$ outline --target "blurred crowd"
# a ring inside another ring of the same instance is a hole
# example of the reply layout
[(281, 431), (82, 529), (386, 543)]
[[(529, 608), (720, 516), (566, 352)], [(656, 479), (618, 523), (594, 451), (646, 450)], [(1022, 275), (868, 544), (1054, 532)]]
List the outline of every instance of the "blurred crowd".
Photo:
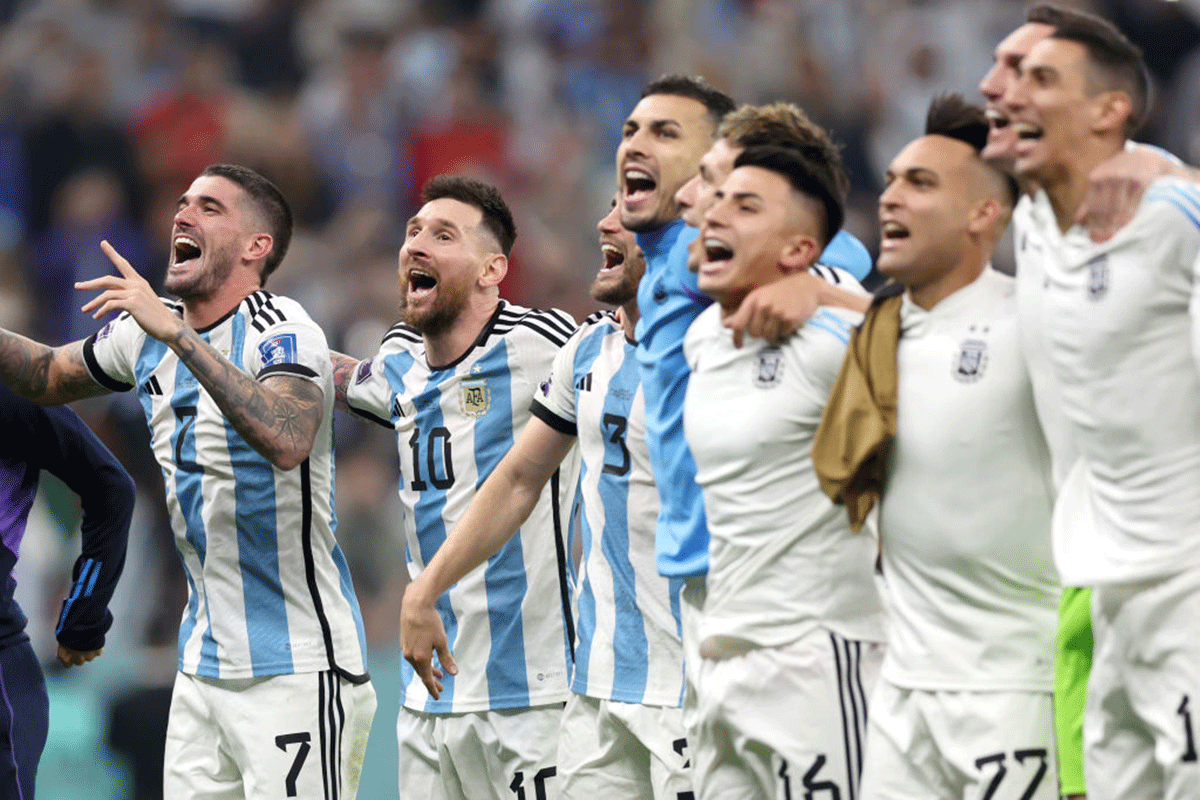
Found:
[[(623, 120), (647, 81), (669, 71), (701, 75), (742, 102), (796, 101), (841, 144), (853, 186), (847, 226), (875, 251), (875, 203), (884, 166), (903, 144), (919, 135), (930, 96), (952, 90), (974, 98), (997, 41), (1023, 20), (1021, 0), (100, 0), (0, 0), (0, 324), (55, 344), (86, 337), (102, 324), (83, 314), (73, 283), (111, 270), (97, 243), (106, 238), (153, 284), (165, 271), (174, 202), (205, 164), (231, 161), (255, 168), (277, 182), (297, 213), (297, 233), (286, 262), (266, 288), (298, 299), (324, 329), (333, 348), (361, 357), (372, 354), (396, 314), (396, 252), (423, 181), (445, 170), (471, 174), (502, 186), (520, 233), (503, 295), (522, 304), (563, 308), (581, 319), (595, 307), (585, 291), (601, 261), (594, 231), (615, 190), (613, 158)], [(140, 407), (131, 397), (113, 396), (77, 408), (138, 480), (139, 500), (126, 571), (112, 610), (118, 616), (102, 660), (51, 678), (52, 730), (41, 772), (41, 797), (160, 797), (161, 734), (175, 661), (174, 638), (186, 594)], [(338, 414), (338, 533), (362, 600), (380, 705), (361, 796), (395, 796), (395, 739), (385, 677), (398, 669), (397, 618), (405, 572), (395, 492), (395, 438)], [(1200, 0), (1114, 0), (1079, 4), (1111, 18), (1145, 49), (1157, 94), (1152, 117), (1138, 139), (1164, 146), (1194, 165), (1200, 163)], [(47, 480), (17, 574), (35, 645), (52, 660), (54, 621), (76, 547), (69, 537), (78, 524), (70, 494)]]

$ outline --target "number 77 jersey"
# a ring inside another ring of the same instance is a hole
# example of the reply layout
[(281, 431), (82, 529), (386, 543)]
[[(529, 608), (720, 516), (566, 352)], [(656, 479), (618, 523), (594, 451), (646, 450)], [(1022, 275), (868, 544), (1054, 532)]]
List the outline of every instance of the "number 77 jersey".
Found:
[[(401, 323), (389, 330), (376, 356), (361, 362), (347, 391), (347, 405), (358, 414), (396, 431), (401, 473), (399, 489), (410, 576), (419, 574), (460, 519), (482, 483), (508, 451), (530, 417), (531, 398), (550, 371), (556, 353), (577, 326), (564, 312), (532, 310), (503, 302), (469, 350), (450, 365), (430, 366), (420, 333)], [(458, 676), (445, 675), (441, 698), (433, 701), (407, 662), (402, 662), (402, 704), (411, 709), (433, 713), (456, 713), (537, 706), (567, 700), (571, 626), (565, 529), (578, 481), (578, 457), (573, 449), (548, 484), (525, 524), (487, 563), (474, 570), (438, 599), (437, 606), (460, 671)]]

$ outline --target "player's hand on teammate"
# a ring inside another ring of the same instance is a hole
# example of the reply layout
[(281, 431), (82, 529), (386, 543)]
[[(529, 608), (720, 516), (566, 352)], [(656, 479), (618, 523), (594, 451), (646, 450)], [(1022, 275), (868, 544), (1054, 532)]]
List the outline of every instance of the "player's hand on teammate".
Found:
[(822, 279), (807, 272), (802, 272), (758, 288), (748, 294), (736, 312), (724, 320), (725, 327), (733, 331), (735, 347), (741, 347), (745, 334), (774, 342), (779, 342), (791, 335), (810, 319), (820, 305), (821, 291), (826, 284)]
[(117, 268), (119, 275), (110, 275), (76, 283), (75, 288), (82, 291), (101, 290), (100, 294), (82, 306), (82, 312), (92, 312), (93, 318), (98, 319), (113, 311), (127, 311), (150, 336), (162, 340), (178, 334), (184, 323), (161, 301), (147, 281), (106, 241), (101, 241), (101, 249)]
[[(403, 656), (412, 666), (433, 698), (438, 700), (444, 687), (440, 681), (446, 674), (455, 675), (459, 671), (451, 653), (443, 624), (435, 606), (436, 597), (427, 599), (422, 591), (423, 583), (419, 576), (406, 589), (401, 607), (400, 640)], [(435, 651), (443, 669), (434, 668), (432, 658)]]
[(59, 644), (57, 650), (57, 659), (66, 668), (81, 665), (94, 659), (102, 654), (103, 648), (87, 651), (78, 651)]
[(1091, 240), (1098, 243), (1106, 241), (1133, 218), (1146, 188), (1157, 178), (1170, 175), (1185, 175), (1185, 170), (1150, 148), (1139, 147), (1121, 152), (1094, 168), (1089, 176), (1086, 196), (1075, 217), (1075, 223), (1087, 227)]

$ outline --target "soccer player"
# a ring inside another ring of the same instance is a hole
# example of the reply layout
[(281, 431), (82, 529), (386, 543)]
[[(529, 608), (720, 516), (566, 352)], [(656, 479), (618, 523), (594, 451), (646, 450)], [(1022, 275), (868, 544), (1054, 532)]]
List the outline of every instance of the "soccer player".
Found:
[[(623, 227), (634, 232), (646, 259), (646, 274), (639, 287), (638, 360), (644, 394), (647, 440), (661, 505), (656, 534), (656, 564), (661, 575), (685, 579), (681, 595), (682, 637), (690, 684), (690, 666), (699, 662), (694, 623), (704, 602), (704, 579), (708, 563), (708, 536), (701, 493), (695, 481), (695, 464), (683, 435), (683, 404), (689, 373), (682, 346), (688, 327), (712, 301), (698, 289), (696, 273), (688, 267), (688, 251), (699, 230), (681, 218), (680, 188), (699, 172), (702, 157), (714, 146), (718, 125), (734, 107), (732, 100), (697, 79), (669, 75), (648, 85), (624, 124), (622, 140), (615, 155), (619, 184), (618, 203)], [(779, 304), (765, 303), (761, 313), (732, 316), (724, 321), (742, 332), (785, 334), (810, 315), (814, 307), (808, 276), (789, 276), (784, 282), (805, 281), (798, 291), (784, 293), (808, 311), (781, 311)], [(768, 285), (747, 297), (745, 307), (759, 309), (759, 298), (776, 287)], [(685, 713), (693, 707), (689, 691), (685, 696)], [(794, 322), (782, 325), (777, 319), (785, 315)], [(702, 199), (691, 203), (702, 215)]]
[[(496, 554), (446, 590), (421, 596), (429, 582), (418, 579), (530, 419), (530, 401), (577, 324), (566, 313), (520, 308), (501, 299), (498, 292), (516, 234), (511, 212), (496, 188), (469, 178), (439, 175), (422, 188), (423, 207), (408, 221), (399, 257), (402, 320), (387, 333), (377, 355), (360, 363), (338, 355), (338, 386), (350, 410), (395, 430), (400, 453), (401, 485), (410, 573), (417, 582), (407, 590), (403, 606), (412, 636), (403, 636), (402, 703), (397, 722), (401, 794), (412, 798), (509, 798), (515, 795), (557, 797), (557, 735), (568, 690), (570, 614), (565, 529), (577, 485), (578, 455), (570, 454), (531, 498), (525, 524)], [(411, 624), (410, 601), (426, 626), (442, 627), (449, 638), (432, 661), (431, 637)], [(500, 513), (510, 498), (486, 513)], [(467, 668), (459, 675), (456, 659)]]
[(1092, 608), (1096, 650), (1084, 723), (1085, 765), (1092, 797), (1187, 797), (1200, 786), (1188, 700), (1200, 683), (1190, 637), (1178, 637), (1200, 600), (1194, 587), (1197, 549), (1187, 533), (1196, 523), (1192, 461), (1200, 445), (1200, 432), (1175, 399), (1194, 389), (1197, 378), (1186, 341), (1191, 323), (1188, 313), (1197, 240), (1196, 187), (1182, 180), (1160, 179), (1152, 183), (1131, 221), (1106, 242), (1097, 245), (1075, 224), (1089, 173), (1099, 164), (1121, 153), (1146, 108), (1146, 80), (1139, 52), (1107, 23), (1085, 20), (1061, 24), (1024, 56), (1018, 79), (1002, 100), (1016, 138), (1016, 173), (1039, 187), (1036, 196), (1023, 199), (1015, 214), (1019, 271), (1034, 263), (1042, 267), (1042, 290), (1030, 318), (1057, 383), (1072, 442), (1081, 454), (1062, 484), (1054, 518), (1055, 560), (1066, 585), (1094, 586)]
[(167, 503), (190, 589), (179, 637), (179, 670), (174, 687), (165, 753), (164, 795), (173, 798), (262, 798), (354, 796), (376, 700), (366, 672), (363, 628), (348, 569), (332, 533), (332, 410), (334, 397), (329, 353), (323, 334), (296, 302), (261, 289), (285, 254), (291, 234), (291, 214), (280, 192), (262, 176), (236, 164), (208, 166), (179, 199), (172, 232), (172, 254), (164, 286), (182, 302), (164, 302), (106, 241), (100, 245), (119, 273), (76, 284), (79, 289), (101, 291), (82, 307), (98, 317), (113, 311), (125, 312), (88, 339), (53, 349), (6, 331), (0, 331), (0, 381), (41, 404), (57, 404), (107, 392), (136, 389), (150, 426), (152, 448), (164, 473)]
[(593, 299), (618, 306), (617, 312), (599, 312), (589, 317), (558, 354), (550, 373), (533, 400), (532, 417), (508, 455), (490, 475), (451, 534), (406, 594), (401, 635), (411, 646), (415, 635), (409, 624), (435, 628), (440, 655), (446, 643), (432, 603), (440, 593), (488, 558), (522, 523), (546, 482), (578, 439), (581, 459), (582, 552), (574, 604), (578, 612), (571, 689), (558, 738), (558, 763), (562, 797), (589, 800), (604, 796), (672, 800), (692, 791), (680, 705), (683, 692), (683, 661), (678, 631), (679, 580), (660, 577), (654, 567), (654, 540), (658, 501), (645, 441), (642, 394), (635, 355), (636, 295), (645, 264), (632, 234), (621, 227), (615, 206), (598, 225), (604, 262), (591, 287)]
[[(1091, 589), (1066, 585), (1062, 590), (1056, 648), (1055, 716), (1057, 725), (1061, 792), (1068, 797), (1081, 798), (1086, 795), (1082, 759), (1082, 732), (1084, 701), (1093, 645), (1090, 617)], [(1157, 177), (1172, 176), (1197, 181), (1196, 173), (1159, 150), (1127, 142), (1123, 151), (1097, 165), (1088, 176), (1088, 192), (1077, 213), (1076, 221), (1086, 224), (1094, 241), (1106, 241), (1132, 216), (1146, 187)], [(1041, 425), (1049, 446), (1056, 488), (1061, 484), (1078, 455), (1063, 413), (1057, 384), (1037, 322), (1044, 280), (1039, 259), (1025, 256), (1016, 277), (1018, 315), (1022, 321), (1019, 327)], [(1002, 102), (1005, 92), (1016, 81), (1023, 57), (1062, 23), (1098, 21), (1099, 17), (1068, 7), (1042, 3), (1029, 7), (1025, 23), (1002, 40), (995, 50), (995, 64), (979, 84), (986, 101), (990, 126), (989, 141), (982, 155), (1011, 173), (1016, 156), (1017, 136)], [(1017, 177), (1025, 193), (1034, 193), (1037, 187), (1031, 179)]]
[(776, 145), (743, 150), (705, 217), (701, 233), (706, 258), (699, 268), (699, 287), (717, 302), (701, 314), (688, 331), (684, 352), (691, 370), (684, 410), (684, 431), (696, 460), (711, 537), (706, 599), (696, 629), (701, 658), (694, 670), (698, 703), (693, 767), (701, 798), (798, 796), (799, 791), (854, 797), (858, 788), (867, 693), (876, 678), (882, 653), (881, 607), (872, 578), (874, 538), (851, 530), (843, 513), (820, 490), (808, 451), (858, 312), (825, 306), (781, 345), (750, 337), (739, 349), (723, 322), (754, 289), (811, 267), (842, 224), (842, 200), (836, 179), (839, 157), (830, 145), (821, 158)]
[(64, 602), (56, 630), (58, 661), (69, 669), (102, 655), (105, 635), (114, 620), (107, 607), (124, 564), (127, 539), (135, 501), (134, 483), (114, 456), (71, 409), (62, 407), (44, 408), (0, 386), (0, 416), (6, 433), (0, 443), (0, 472), (3, 476), (4, 502), (0, 567), (8, 577), (0, 591), (0, 692), (7, 701), (0, 708), (0, 796), (15, 798), (34, 798), (38, 762), (47, 739), (49, 705), (43, 674), (24, 628), (28, 620), (13, 596), (17, 581), (12, 577), (42, 468), (59, 478), (80, 498), (83, 511), (81, 554), (74, 564), (72, 589)]
[(895, 352), (897, 428), (888, 457), (880, 510), (882, 584), (888, 615), (888, 649), (871, 703), (861, 798), (877, 800), (928, 798), (1056, 798), (1058, 793), (1052, 701), (1053, 651), (1059, 588), (1051, 552), (1050, 523), (1053, 495), (1049, 457), (1038, 420), (1017, 330), (1013, 279), (990, 268), (989, 258), (1009, 220), (1018, 192), (1013, 180), (980, 157), (989, 132), (983, 111), (949, 95), (931, 104), (925, 134), (905, 147), (890, 163), (879, 205), (882, 239), (877, 269), (906, 288), (899, 308), (899, 342)]

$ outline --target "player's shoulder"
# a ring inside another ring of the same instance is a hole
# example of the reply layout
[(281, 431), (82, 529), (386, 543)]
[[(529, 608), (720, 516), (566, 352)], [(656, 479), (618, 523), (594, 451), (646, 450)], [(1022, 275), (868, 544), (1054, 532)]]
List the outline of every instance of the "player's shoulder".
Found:
[(615, 310), (602, 309), (589, 314), (580, 324), (573, 335), (578, 338), (590, 335), (597, 331), (611, 332), (613, 330), (623, 330)]
[(577, 323), (571, 315), (559, 309), (541, 309), (524, 307), (502, 301), (488, 337), (526, 337), (536, 341), (546, 342), (556, 348), (562, 347), (577, 329)]
[(1139, 222), (1146, 227), (1160, 228), (1164, 226), (1189, 228), (1200, 230), (1200, 185), (1188, 180), (1176, 177), (1159, 177), (1147, 187), (1134, 222)]
[(273, 326), (288, 323), (298, 323), (315, 324), (301, 304), (293, 299), (282, 295), (277, 295), (264, 289), (259, 289), (249, 294), (242, 302), (239, 311), (245, 315), (247, 325), (259, 333), (263, 333)]
[(843, 268), (818, 261), (809, 268), (810, 273), (844, 290), (866, 294), (866, 290), (851, 272)]
[(380, 352), (410, 351), (415, 352), (423, 350), (424, 342), (422, 335), (410, 325), (399, 320), (387, 330), (381, 340), (380, 347)]

